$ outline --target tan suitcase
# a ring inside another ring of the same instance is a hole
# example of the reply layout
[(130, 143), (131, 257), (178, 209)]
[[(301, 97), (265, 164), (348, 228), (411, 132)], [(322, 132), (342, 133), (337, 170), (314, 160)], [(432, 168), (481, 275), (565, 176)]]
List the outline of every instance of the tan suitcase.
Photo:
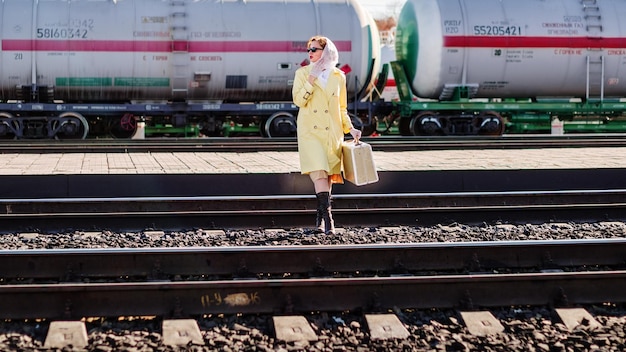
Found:
[(356, 144), (354, 140), (349, 141), (344, 141), (342, 145), (343, 161), (343, 170), (345, 179), (358, 186), (374, 183), (379, 180), (375, 165), (371, 146), (368, 144), (360, 141)]

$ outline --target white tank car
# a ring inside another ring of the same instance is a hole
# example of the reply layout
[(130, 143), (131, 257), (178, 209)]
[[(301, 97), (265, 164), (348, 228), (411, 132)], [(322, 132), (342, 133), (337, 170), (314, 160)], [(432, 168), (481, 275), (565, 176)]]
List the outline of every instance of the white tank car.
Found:
[(306, 64), (306, 41), (314, 34), (326, 35), (334, 41), (340, 52), (340, 66), (346, 70), (351, 94), (368, 88), (379, 71), (379, 41), (376, 26), (370, 15), (353, 0), (64, 0), (5, 0), (0, 3), (2, 53), (0, 67), (1, 100), (20, 99), (30, 87), (35, 87), (55, 100), (88, 102), (161, 101), (170, 99), (212, 101), (290, 101), (293, 77), (297, 68)]
[(615, 0), (408, 0), (400, 15), (396, 39), (398, 60), (402, 61), (414, 92), (422, 98), (448, 99), (454, 87), (467, 85), (476, 97), (569, 97), (590, 98), (623, 96), (626, 91), (626, 30), (623, 20), (626, 16), (626, 1)]

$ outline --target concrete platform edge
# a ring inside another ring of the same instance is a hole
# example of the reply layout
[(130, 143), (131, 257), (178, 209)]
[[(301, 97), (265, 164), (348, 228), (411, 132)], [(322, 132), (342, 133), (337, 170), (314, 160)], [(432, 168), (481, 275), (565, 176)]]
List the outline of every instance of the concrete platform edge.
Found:
[[(84, 175), (78, 174), (56, 175), (8, 175), (0, 176), (0, 198), (66, 198), (95, 197), (178, 197), (232, 195), (273, 195), (312, 194), (313, 188), (308, 177), (297, 173), (285, 173), (281, 174), (160, 174)], [(335, 194), (381, 193), (428, 193), (451, 192), (508, 191), (588, 189), (626, 189), (626, 169), (622, 168), (609, 169), (475, 170), (429, 171), (395, 171), (379, 172), (379, 182), (363, 186), (356, 186), (347, 182), (343, 185), (337, 185), (332, 189)]]

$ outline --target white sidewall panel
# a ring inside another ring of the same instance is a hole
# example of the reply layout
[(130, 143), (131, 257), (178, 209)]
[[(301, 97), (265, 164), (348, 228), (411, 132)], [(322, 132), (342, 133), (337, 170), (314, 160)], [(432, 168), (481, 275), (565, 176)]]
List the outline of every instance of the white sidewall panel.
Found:
[(340, 65), (351, 69), (347, 76), (351, 93), (366, 87), (376, 78), (371, 73), (379, 71), (379, 42), (373, 19), (353, 0), (336, 0), (290, 1), (256, 0), (238, 1), (188, 0), (178, 9), (167, 0), (41, 0), (37, 1), (6, 0), (0, 5), (2, 28), (2, 61), (0, 79), (3, 99), (15, 98), (16, 87), (34, 85), (53, 87), (56, 99), (111, 102), (133, 100), (166, 100), (171, 97), (173, 88), (186, 88), (188, 99), (239, 101), (291, 100), (291, 85), (296, 70), (308, 61), (306, 42), (312, 35), (323, 34), (335, 41), (340, 51)]

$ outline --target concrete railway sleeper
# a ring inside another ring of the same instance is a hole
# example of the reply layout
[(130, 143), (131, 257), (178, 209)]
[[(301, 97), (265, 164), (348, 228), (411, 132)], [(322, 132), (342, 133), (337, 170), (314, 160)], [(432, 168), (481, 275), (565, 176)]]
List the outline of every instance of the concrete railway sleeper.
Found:
[(525, 351), (533, 348), (544, 349), (548, 346), (563, 350), (620, 350), (625, 344), (620, 334), (624, 327), (624, 318), (620, 316), (621, 310), (606, 306), (586, 306), (582, 308), (554, 308), (538, 306), (534, 307), (505, 307), (486, 310), (402, 310), (373, 314), (354, 312), (316, 312), (305, 315), (241, 315), (207, 316), (190, 319), (175, 319), (159, 317), (124, 317), (88, 319), (84, 321), (16, 322), (5, 323), (0, 328), (0, 348), (6, 350), (20, 348), (24, 350), (42, 348), (101, 350), (125, 350), (131, 348), (148, 351), (181, 351), (255, 350), (282, 350), (293, 349), (306, 351), (343, 350), (387, 350), (394, 351), (440, 349), (457, 350), (461, 346), (470, 350), (491, 348), (503, 351)]

